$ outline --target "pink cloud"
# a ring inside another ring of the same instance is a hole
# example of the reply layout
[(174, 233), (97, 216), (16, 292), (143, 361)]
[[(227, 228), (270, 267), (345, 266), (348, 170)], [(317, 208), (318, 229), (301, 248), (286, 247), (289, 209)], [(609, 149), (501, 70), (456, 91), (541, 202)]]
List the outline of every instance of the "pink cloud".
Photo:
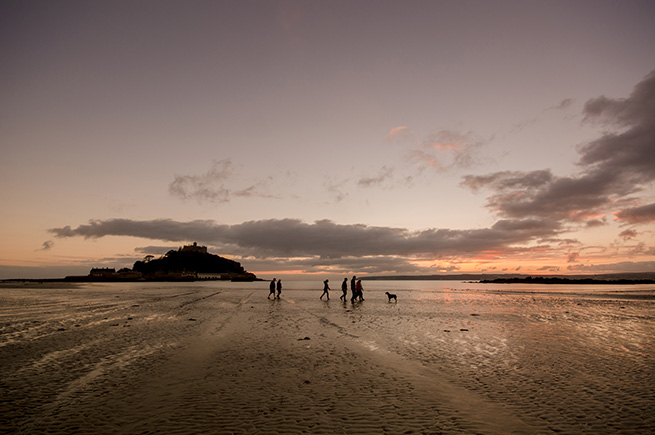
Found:
[(456, 132), (446, 130), (442, 130), (430, 136), (430, 138), (426, 141), (425, 146), (431, 148), (441, 150), (450, 150), (457, 151), (462, 150), (467, 147), (468, 143), (470, 142), (470, 138), (466, 135)]
[(415, 161), (421, 165), (433, 167), (441, 170), (445, 170), (457, 167), (471, 167), (476, 161), (476, 153), (478, 148), (483, 144), (481, 140), (477, 140), (469, 133), (463, 133), (447, 130), (441, 130), (430, 135), (427, 139), (423, 141), (421, 148), (413, 150), (410, 154), (411, 159)]
[(404, 140), (409, 138), (412, 134), (409, 128), (405, 126), (399, 126), (391, 129), (388, 136), (388, 141), (392, 141), (397, 137)]

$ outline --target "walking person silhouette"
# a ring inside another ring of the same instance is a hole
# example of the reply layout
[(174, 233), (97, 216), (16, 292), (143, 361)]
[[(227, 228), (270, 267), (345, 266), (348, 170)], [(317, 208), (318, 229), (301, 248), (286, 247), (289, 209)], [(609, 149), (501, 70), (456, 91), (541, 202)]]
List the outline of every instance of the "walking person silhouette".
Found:
[(343, 293), (341, 297), (340, 295), (340, 300), (342, 299), (345, 303), (347, 300), (347, 286), (348, 288), (347, 278), (344, 278), (344, 280), (341, 287)]
[(327, 300), (329, 300), (329, 292), (330, 288), (328, 284), (329, 280), (327, 278), (324, 282), (324, 287), (322, 295), (320, 297), (321, 301), (324, 295), (327, 295)]
[(276, 280), (274, 277), (273, 279), (270, 283), (269, 288), (269, 294), (267, 298), (269, 300), (272, 294), (274, 299), (275, 299), (276, 281)]

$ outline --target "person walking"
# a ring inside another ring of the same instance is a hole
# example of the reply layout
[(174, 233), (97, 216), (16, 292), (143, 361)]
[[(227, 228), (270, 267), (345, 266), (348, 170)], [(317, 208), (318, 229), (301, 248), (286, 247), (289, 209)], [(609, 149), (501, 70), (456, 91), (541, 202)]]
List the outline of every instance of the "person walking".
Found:
[(270, 299), (271, 295), (275, 298), (276, 283), (276, 279), (274, 277), (273, 279), (270, 283), (269, 288), (269, 294), (267, 298), (268, 299)]
[(341, 299), (345, 302), (347, 301), (347, 297), (348, 279), (346, 278), (345, 277), (343, 283), (342, 281), (342, 286), (341, 286), (343, 294), (340, 297), (340, 301)]
[(280, 299), (280, 296), (282, 289), (281, 279), (277, 281), (277, 299)]
[(327, 295), (327, 300), (329, 300), (329, 292), (330, 288), (328, 283), (329, 281), (327, 278), (324, 282), (324, 287), (322, 295), (320, 297), (321, 301), (324, 295)]
[(351, 280), (351, 302), (354, 303), (357, 294), (356, 291), (356, 276), (353, 276)]
[(363, 287), (361, 283), (361, 280), (358, 280), (356, 284), (357, 296), (358, 297), (360, 302), (363, 301), (364, 301), (363, 294)]

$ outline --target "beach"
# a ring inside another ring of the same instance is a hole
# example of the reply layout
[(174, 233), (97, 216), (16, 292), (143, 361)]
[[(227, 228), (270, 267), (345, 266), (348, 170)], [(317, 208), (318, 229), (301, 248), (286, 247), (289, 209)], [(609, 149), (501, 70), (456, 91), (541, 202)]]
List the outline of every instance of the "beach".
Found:
[[(289, 433), (548, 434), (552, 433), (639, 434), (655, 432), (655, 288), (651, 286), (614, 287), (481, 285), (473, 282), (364, 282), (364, 303), (340, 302), (338, 290), (331, 291), (329, 301), (319, 300), (322, 279), (315, 282), (285, 282), (280, 300), (268, 300), (268, 282), (242, 283), (208, 282), (189, 283), (3, 284), (0, 288), (0, 430), (4, 433), (184, 434), (211, 433)], [(398, 303), (388, 302), (385, 290), (398, 294)]]

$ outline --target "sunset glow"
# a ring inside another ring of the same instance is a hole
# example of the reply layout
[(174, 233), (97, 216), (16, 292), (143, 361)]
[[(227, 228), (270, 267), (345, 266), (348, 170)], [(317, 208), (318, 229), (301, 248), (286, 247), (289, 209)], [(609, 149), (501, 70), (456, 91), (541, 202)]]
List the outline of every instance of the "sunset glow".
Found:
[(45, 278), (87, 273), (91, 267), (128, 267), (148, 254), (158, 256), (193, 241), (208, 247), (210, 252), (236, 260), (256, 275), (391, 275), (492, 272), (579, 274), (655, 271), (655, 50), (655, 3), (603, 1), (341, 2), (31, 2), (13, 1), (0, 4), (0, 142), (3, 148), (0, 163), (0, 278)]

